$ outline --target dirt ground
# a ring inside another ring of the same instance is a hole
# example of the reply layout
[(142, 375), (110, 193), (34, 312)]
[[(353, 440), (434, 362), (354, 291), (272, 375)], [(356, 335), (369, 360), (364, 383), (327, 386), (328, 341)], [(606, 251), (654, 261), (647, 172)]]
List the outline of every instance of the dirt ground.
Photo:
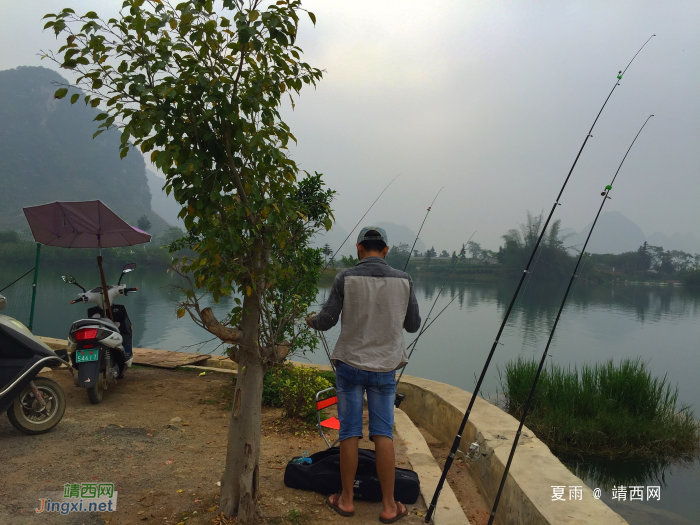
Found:
[[(67, 408), (63, 420), (49, 433), (37, 436), (25, 436), (14, 429), (4, 415), (0, 415), (0, 523), (10, 525), (28, 523), (86, 525), (106, 524), (119, 525), (148, 523), (193, 525), (211, 524), (216, 512), (219, 490), (217, 485), (224, 467), (226, 437), (229, 418), (229, 400), (223, 392), (231, 380), (230, 375), (167, 370), (151, 368), (133, 368), (116, 387), (107, 391), (101, 404), (91, 405), (84, 390), (74, 386), (66, 370), (46, 373), (61, 385), (67, 395)], [(294, 424), (282, 418), (279, 410), (264, 409), (261, 472), (261, 504), (264, 517), (260, 523), (317, 525), (331, 523), (379, 523), (380, 503), (357, 502), (355, 518), (341, 518), (326, 506), (322, 495), (286, 488), (283, 482), (284, 467), (293, 456), (323, 450), (325, 445), (315, 429)], [(48, 492), (63, 492), (64, 483), (113, 482), (118, 493), (116, 512), (69, 514), (65, 516), (33, 512)], [(404, 525), (424, 523), (425, 503), (420, 499), (415, 505), (409, 505), (411, 515), (401, 520)], [(397, 442), (397, 466), (410, 468), (400, 436)], [(169, 428), (169, 420), (180, 417), (181, 422)], [(373, 448), (366, 436), (360, 446)]]

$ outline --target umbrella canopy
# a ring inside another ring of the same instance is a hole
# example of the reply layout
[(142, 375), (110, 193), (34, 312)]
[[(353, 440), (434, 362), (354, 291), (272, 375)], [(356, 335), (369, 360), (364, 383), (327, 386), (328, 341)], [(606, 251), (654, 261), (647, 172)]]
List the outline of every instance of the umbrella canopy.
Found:
[(92, 201), (58, 202), (22, 208), (28, 221), (35, 240), (42, 244), (67, 248), (105, 248), (130, 246), (150, 242), (151, 235), (128, 224), (99, 200)]

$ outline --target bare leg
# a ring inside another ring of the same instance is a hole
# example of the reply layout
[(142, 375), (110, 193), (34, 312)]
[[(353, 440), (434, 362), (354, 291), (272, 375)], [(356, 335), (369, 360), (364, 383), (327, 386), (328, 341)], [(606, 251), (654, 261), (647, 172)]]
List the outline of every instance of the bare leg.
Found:
[(373, 440), (375, 445), (376, 465), (378, 475), (380, 482), (383, 497), (382, 501), (383, 505), (383, 509), (381, 513), (381, 517), (389, 519), (393, 518), (399, 513), (394, 498), (395, 472), (395, 460), (393, 440), (387, 436), (378, 435), (374, 435)]
[[(354, 494), (354, 484), (358, 463), (358, 455), (359, 437), (349, 437), (340, 442), (340, 466), (343, 491), (336, 505), (344, 511), (349, 512), (355, 511), (353, 502)], [(392, 449), (392, 458), (393, 456), (393, 447)]]

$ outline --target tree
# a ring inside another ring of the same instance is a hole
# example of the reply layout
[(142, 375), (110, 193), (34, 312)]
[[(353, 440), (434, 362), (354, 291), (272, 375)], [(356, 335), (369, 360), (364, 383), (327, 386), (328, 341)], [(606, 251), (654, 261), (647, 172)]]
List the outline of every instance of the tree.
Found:
[(428, 266), (429, 266), (432, 258), (436, 257), (437, 254), (433, 246), (430, 249), (425, 252), (425, 258)]
[[(327, 243), (322, 247), (321, 252), (324, 256), (324, 263), (327, 263), (327, 258), (333, 255), (334, 252), (328, 243)], [(334, 264), (332, 260), (330, 266), (334, 266)]]
[(349, 268), (355, 266), (359, 261), (359, 260), (351, 255), (349, 256), (341, 256), (341, 262), (345, 268)]
[(402, 270), (406, 264), (410, 254), (410, 249), (409, 244), (401, 243), (397, 246), (392, 246), (388, 252), (386, 256), (386, 262), (394, 268)]
[(172, 243), (184, 237), (185, 233), (182, 229), (176, 226), (169, 226), (165, 231), (161, 233), (158, 239), (159, 244), (164, 246), (171, 247)]
[(483, 250), (480, 244), (476, 242), (472, 241), (468, 241), (467, 246), (467, 250), (471, 255), (472, 259), (477, 259), (481, 257), (482, 255)]
[(151, 222), (145, 214), (138, 219), (137, 223), (137, 227), (142, 230), (147, 232), (151, 229), (152, 225), (152, 223)]
[(640, 246), (637, 252), (637, 269), (641, 271), (646, 271), (650, 268), (652, 263), (650, 254), (648, 252), (648, 245), (646, 241)]
[(449, 253), (445, 250), (442, 250), (440, 257), (444, 257), (445, 258), (450, 257)]
[[(496, 255), (497, 259), (512, 270), (522, 271), (527, 264), (539, 236), (544, 220), (543, 213), (535, 216), (528, 211), (526, 224), (521, 223), (518, 229), (511, 229), (502, 236), (504, 244)], [(550, 229), (544, 236), (538, 249), (537, 260), (542, 259), (555, 268), (567, 268), (572, 262), (572, 256), (568, 254), (560, 233), (560, 220), (556, 220), (551, 223)], [(565, 272), (560, 271), (552, 273), (545, 273), (539, 272), (533, 275), (546, 275), (550, 278), (568, 278)]]
[(455, 264), (458, 258), (458, 257), (455, 251), (453, 251), (451, 258), (453, 266)]
[[(311, 337), (302, 321), (312, 297), (321, 265), (320, 251), (307, 247), (311, 234), (332, 225), (330, 206), (333, 192), (324, 188), (319, 174), (302, 177), (287, 148), (290, 140), (296, 140), (278, 113), (283, 95), (299, 93), (304, 85), (316, 85), (323, 73), (301, 60), (302, 49), (295, 45), (302, 7), (298, 0), (263, 6), (261, 0), (188, 0), (174, 5), (168, 0), (124, 0), (119, 16), (105, 22), (93, 10), (80, 17), (68, 8), (45, 17), (57, 36), (66, 35), (66, 44), (46, 57), (77, 73), (76, 83), (84, 92), (65, 85), (56, 91), (55, 98), (65, 98), (71, 88), (71, 104), (82, 98), (93, 107), (105, 108), (95, 119), (99, 124), (95, 136), (115, 126), (121, 130), (121, 158), (137, 147), (166, 175), (165, 190), (183, 206), (180, 216), (189, 232), (173, 248), (191, 247), (195, 256), (180, 259), (175, 266), (187, 282), (178, 316), (189, 314), (192, 320), (230, 346), (229, 355), (239, 366), (229, 430), (225, 469), (221, 480), (220, 511), (242, 523), (253, 523), (260, 514), (258, 493), (262, 381), (265, 370), (285, 359), (289, 352)], [(235, 295), (236, 307), (221, 321), (199, 303), (207, 296), (214, 300)]]

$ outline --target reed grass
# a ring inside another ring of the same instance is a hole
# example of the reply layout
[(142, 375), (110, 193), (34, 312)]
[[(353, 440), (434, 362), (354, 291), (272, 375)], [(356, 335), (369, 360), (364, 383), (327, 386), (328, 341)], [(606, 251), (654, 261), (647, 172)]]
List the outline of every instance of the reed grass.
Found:
[[(525, 424), (555, 452), (633, 458), (674, 458), (698, 454), (700, 450), (700, 426), (689, 407), (678, 403), (678, 388), (672, 388), (666, 377), (652, 377), (645, 362), (639, 359), (622, 359), (617, 365), (611, 360), (601, 364), (566, 367), (553, 364), (543, 369)], [(499, 370), (501, 385), (505, 399), (504, 408), (515, 417), (520, 418), (538, 367), (537, 361), (520, 358), (505, 365), (504, 374)]]

